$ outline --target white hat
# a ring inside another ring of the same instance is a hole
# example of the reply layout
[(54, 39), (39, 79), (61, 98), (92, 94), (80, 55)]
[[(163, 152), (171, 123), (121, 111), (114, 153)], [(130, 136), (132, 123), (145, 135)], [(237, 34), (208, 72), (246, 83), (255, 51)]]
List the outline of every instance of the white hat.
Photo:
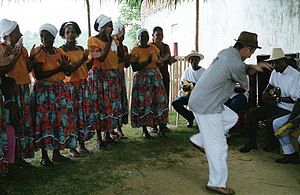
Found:
[(54, 25), (47, 23), (45, 24), (44, 24), (40, 27), (39, 32), (43, 31), (41, 30), (46, 30), (47, 31), (55, 37), (53, 38), (55, 38), (58, 32), (58, 31)]
[(277, 60), (282, 58), (286, 58), (286, 57), (282, 49), (280, 48), (273, 48), (272, 51), (270, 58), (264, 61), (272, 61)]
[(97, 25), (98, 23), (98, 29), (97, 29), (100, 33), (101, 28), (109, 22), (113, 21), (111, 19), (111, 17), (109, 17), (103, 14), (101, 14), (96, 20)]
[(7, 19), (2, 19), (0, 22), (0, 37), (2, 37), (2, 39), (5, 39), (3, 38), (13, 32), (15, 28), (16, 28), (18, 24), (14, 21), (11, 21)]
[(137, 40), (138, 40), (140, 36), (143, 32), (147, 32), (148, 36), (149, 34), (149, 33), (147, 29), (143, 28), (142, 27), (139, 31), (138, 29), (137, 36)]
[(198, 53), (197, 51), (193, 50), (192, 50), (190, 54), (185, 57), (185, 60), (189, 60), (189, 58), (195, 56), (200, 58), (201, 61), (202, 59), (203, 61), (204, 57), (203, 55)]

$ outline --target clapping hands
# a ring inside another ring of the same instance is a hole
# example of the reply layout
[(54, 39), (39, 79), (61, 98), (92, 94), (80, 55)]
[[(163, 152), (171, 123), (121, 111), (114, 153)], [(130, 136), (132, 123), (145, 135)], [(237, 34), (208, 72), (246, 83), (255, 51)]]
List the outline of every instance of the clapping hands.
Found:
[(70, 62), (70, 59), (67, 57), (69, 56), (63, 55), (60, 61), (59, 60), (61, 72), (62, 71), (64, 72), (66, 76), (70, 76), (73, 70), (73, 68), (70, 64), (69, 66)]

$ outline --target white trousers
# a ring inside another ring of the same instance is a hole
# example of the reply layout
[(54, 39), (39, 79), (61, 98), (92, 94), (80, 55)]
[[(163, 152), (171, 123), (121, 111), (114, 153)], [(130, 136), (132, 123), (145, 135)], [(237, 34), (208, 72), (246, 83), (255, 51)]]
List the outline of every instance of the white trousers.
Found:
[[(280, 138), (279, 139), (280, 145), (281, 143), (282, 149), (284, 154), (291, 154), (295, 152), (295, 148), (293, 146), (289, 135), (287, 135)], [(286, 123), (287, 123), (290, 116), (290, 114), (283, 116), (274, 120), (273, 123), (273, 128), (275, 132)]]
[(228, 176), (227, 158), (228, 148), (227, 142), (225, 134), (236, 124), (238, 120), (238, 116), (236, 113), (226, 106), (224, 106), (224, 110), (220, 113), (214, 114), (200, 114), (193, 112), (198, 125), (200, 133), (194, 135), (190, 138), (193, 143), (204, 148), (208, 160), (209, 170), (209, 177), (208, 186), (221, 187), (226, 187), (226, 184)]

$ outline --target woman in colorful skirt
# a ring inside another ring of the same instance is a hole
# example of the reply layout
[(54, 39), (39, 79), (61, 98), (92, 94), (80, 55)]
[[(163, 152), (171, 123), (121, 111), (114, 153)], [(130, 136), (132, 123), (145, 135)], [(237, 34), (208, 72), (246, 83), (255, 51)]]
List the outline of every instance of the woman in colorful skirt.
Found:
[(11, 21), (3, 18), (0, 22), (0, 33), (4, 40), (0, 46), (0, 50), (4, 50), (8, 49), (13, 46), (21, 48), (21, 54), (16, 61), (12, 64), (12, 68), (6, 73), (6, 75), (13, 78), (16, 82), (18, 86), (18, 93), (14, 96), (14, 100), (17, 105), (17, 112), (19, 116), (19, 128), (15, 129), (16, 141), (16, 161), (15, 159), (16, 164), (21, 166), (28, 165), (24, 158), (33, 158), (35, 150), (34, 147), (34, 134), (31, 123), (30, 104), (30, 86), (31, 81), (28, 73), (32, 70), (33, 63), (28, 59), (28, 55), (27, 48), (23, 47), (21, 35), (18, 24), (14, 21)]
[[(177, 61), (174, 57), (171, 57), (171, 53), (170, 50), (169, 45), (164, 43), (163, 40), (164, 37), (163, 30), (161, 27), (157, 26), (153, 28), (152, 39), (153, 42), (151, 44), (155, 45), (160, 51), (160, 53), (159, 54), (161, 63), (159, 64), (158, 64), (160, 72), (161, 72), (164, 86), (166, 91), (167, 97), (167, 104), (169, 107), (169, 93), (170, 77), (168, 69), (169, 65), (171, 65)], [(157, 126), (154, 126), (153, 130), (156, 131), (158, 131)], [(168, 126), (164, 127), (168, 130)]]
[[(119, 78), (121, 89), (121, 94), (119, 94), (121, 98), (121, 104), (122, 114), (120, 119), (119, 120), (119, 124), (117, 129), (118, 137), (122, 139), (126, 139), (127, 137), (123, 132), (122, 127), (124, 124), (128, 124), (128, 102), (126, 86), (125, 75), (124, 68), (128, 68), (130, 65), (130, 57), (127, 46), (123, 45), (124, 51), (124, 58), (119, 58), (119, 65), (117, 70), (119, 75), (120, 80)], [(114, 26), (113, 36), (120, 42), (123, 42), (125, 35), (125, 29), (123, 25), (118, 24)]]
[[(33, 76), (35, 79), (31, 95), (33, 115), (33, 127), (35, 131), (35, 142), (37, 149), (42, 149), (42, 158), (40, 164), (43, 166), (53, 166), (52, 162), (56, 162), (68, 160), (67, 158), (60, 154), (60, 151), (66, 147), (71, 148), (75, 148), (77, 144), (76, 138), (73, 133), (75, 125), (67, 114), (67, 102), (70, 102), (65, 89), (65, 85), (63, 81), (65, 78), (65, 72), (67, 73), (70, 68), (68, 58), (63, 50), (59, 48), (53, 47), (54, 40), (58, 31), (52, 24), (44, 24), (39, 28), (42, 45), (36, 48), (38, 54), (32, 59), (34, 62)], [(51, 161), (48, 156), (48, 150), (53, 150), (53, 156)]]
[(131, 111), (131, 124), (133, 128), (139, 127), (143, 127), (143, 137), (147, 139), (151, 138), (150, 134), (148, 133), (147, 126), (154, 127), (155, 125), (159, 125), (159, 135), (165, 136), (168, 113), (167, 101), (167, 97), (165, 89), (162, 81), (162, 77), (156, 63), (160, 63), (158, 56), (159, 54), (159, 49), (152, 44), (148, 44), (149, 38), (149, 32), (145, 29), (140, 29), (137, 34), (139, 45), (133, 48), (131, 52), (131, 62), (132, 68), (135, 73), (133, 80), (132, 92)]
[[(119, 42), (112, 37), (113, 26), (111, 18), (101, 14), (95, 21), (94, 29), (100, 33), (88, 39), (88, 48), (91, 53), (97, 52), (100, 55), (95, 58), (92, 68), (89, 72), (89, 76), (88, 80), (91, 86), (92, 94), (92, 104), (95, 109), (95, 128), (97, 132), (97, 148), (105, 148), (106, 143), (114, 142), (110, 136), (110, 134), (122, 123), (119, 118), (122, 118), (123, 112), (121, 108), (121, 98), (119, 94), (121, 94), (120, 78), (118, 72), (118, 57), (123, 58), (124, 54), (122, 42), (118, 43)], [(102, 140), (101, 133), (102, 131), (104, 134), (104, 141)]]
[(73, 69), (68, 72), (72, 74), (65, 78), (66, 87), (69, 92), (70, 100), (70, 109), (68, 110), (68, 114), (76, 124), (76, 127), (74, 131), (79, 143), (79, 152), (74, 148), (70, 149), (71, 154), (75, 157), (80, 156), (80, 153), (89, 153), (85, 146), (85, 142), (91, 139), (95, 135), (94, 129), (91, 128), (91, 124), (93, 120), (91, 116), (90, 91), (87, 80), (88, 74), (88, 70), (92, 67), (93, 60), (88, 60), (88, 51), (84, 50), (82, 46), (77, 45), (76, 38), (78, 38), (81, 33), (81, 29), (76, 22), (71, 21), (63, 23), (59, 31), (59, 35), (64, 39), (66, 39), (66, 43), (60, 47), (67, 55), (71, 62)]
[(19, 125), (19, 119), (17, 109), (17, 105), (14, 99), (14, 97), (18, 92), (18, 87), (14, 79), (10, 77), (3, 76), (1, 81), (0, 88), (3, 93), (4, 101), (5, 99), (4, 104), (3, 113), (5, 117), (5, 121), (4, 122), (6, 131), (7, 141), (7, 153), (6, 158), (9, 165), (9, 168), (14, 162), (15, 164), (15, 151), (16, 141), (15, 130), (20, 128)]
[[(4, 112), (4, 105), (2, 93), (2, 91), (0, 88), (0, 178), (5, 177), (8, 172), (8, 158), (7, 160), (8, 150), (7, 135), (5, 125), (5, 118), (7, 118), (6, 114)], [(1, 50), (0, 51), (0, 84), (2, 83), (2, 79), (1, 78), (5, 77), (5, 73), (9, 71), (18, 59), (21, 54), (21, 48), (17, 46), (17, 47), (14, 48), (10, 50), (9, 49)]]

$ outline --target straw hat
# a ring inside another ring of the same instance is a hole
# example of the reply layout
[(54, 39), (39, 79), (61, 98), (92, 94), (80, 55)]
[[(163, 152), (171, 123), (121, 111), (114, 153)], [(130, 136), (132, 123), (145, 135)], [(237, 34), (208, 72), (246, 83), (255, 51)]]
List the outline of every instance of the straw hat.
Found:
[(245, 31), (244, 31), (242, 32), (241, 32), (237, 40), (235, 38), (234, 40), (241, 43), (245, 44), (252, 47), (261, 49), (261, 48), (259, 45), (258, 47), (257, 34)]
[(185, 59), (186, 60), (188, 61), (190, 57), (199, 57), (201, 61), (202, 60), (204, 59), (204, 56), (203, 55), (198, 53), (197, 51), (193, 50), (192, 49), (191, 53), (186, 56)]
[(272, 51), (270, 58), (264, 61), (272, 61), (277, 60), (282, 58), (286, 58), (286, 56), (284, 54), (283, 50), (280, 48), (273, 48)]

